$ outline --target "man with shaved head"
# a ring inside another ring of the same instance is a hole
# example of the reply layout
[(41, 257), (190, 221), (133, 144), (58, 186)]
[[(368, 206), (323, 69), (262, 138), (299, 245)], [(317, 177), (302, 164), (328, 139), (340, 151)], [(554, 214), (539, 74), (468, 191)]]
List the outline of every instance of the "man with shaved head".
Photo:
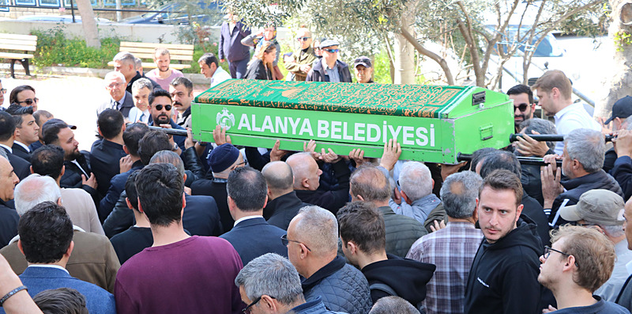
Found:
[(323, 189), (319, 189), (320, 184), (319, 180), (322, 172), (312, 154), (308, 153), (298, 153), (291, 156), (286, 160), (287, 164), (291, 167), (294, 175), (294, 189), (299, 199), (307, 203), (323, 207), (335, 214), (338, 210), (345, 205), (348, 200), (349, 180), (350, 171), (345, 161), (330, 149), (328, 154), (320, 154), (320, 158), (326, 163), (331, 163), (334, 175), (338, 182), (337, 189), (328, 191)]
[(376, 167), (362, 167), (355, 171), (351, 177), (350, 190), (352, 201), (364, 201), (369, 202), (376, 206), (383, 216), (386, 230), (386, 252), (400, 257), (405, 257), (412, 244), (418, 239), (428, 233), (422, 224), (413, 218), (402, 215), (395, 214), (389, 205), (392, 190), (389, 181), (382, 171)]
[(261, 170), (268, 186), (268, 202), (264, 210), (264, 217), (266, 217), (269, 224), (276, 226), (286, 231), (290, 222), (296, 215), (301, 207), (310, 205), (300, 200), (293, 189), (294, 179), (292, 169), (286, 162), (280, 161), (274, 161), (269, 163)]
[(295, 267), (299, 274), (305, 278), (302, 282), (302, 288), (307, 302), (315, 300), (320, 297), (327, 308), (333, 311), (353, 314), (368, 313), (372, 304), (368, 282), (362, 273), (354, 267), (346, 263), (344, 258), (337, 255), (338, 245), (338, 224), (334, 214), (318, 206), (308, 206), (301, 209), (298, 214), (289, 224), (287, 235), (282, 238), (288, 249), (288, 258)]

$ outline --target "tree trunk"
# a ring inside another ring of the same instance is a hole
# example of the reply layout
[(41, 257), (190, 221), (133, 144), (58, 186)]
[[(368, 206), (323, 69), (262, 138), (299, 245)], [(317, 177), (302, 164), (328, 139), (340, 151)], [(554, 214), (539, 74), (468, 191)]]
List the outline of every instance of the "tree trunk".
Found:
[[(613, 104), (619, 99), (627, 95), (632, 94), (632, 73), (631, 69), (632, 63), (632, 45), (621, 44), (621, 49), (617, 49), (614, 53), (612, 66), (610, 68), (610, 82), (606, 86), (609, 90), (607, 96), (596, 104), (594, 116), (601, 122), (610, 117)], [(628, 34), (632, 34), (632, 1), (626, 0), (610, 0), (609, 2), (612, 9), (612, 14), (613, 20), (609, 30), (609, 39), (615, 46), (619, 44), (614, 41), (615, 34), (619, 32), (624, 32)]]
[[(401, 34), (395, 34), (395, 41), (394, 48), (395, 52), (394, 56), (395, 62), (394, 66), (395, 70), (394, 77), (394, 84), (415, 84), (414, 46)], [(406, 29), (409, 34), (412, 29), (409, 17), (402, 17), (402, 29)]]
[(82, 18), (82, 25), (84, 32), (86, 43), (88, 47), (99, 48), (101, 47), (100, 42), (98, 36), (98, 31), (94, 14), (90, 0), (76, 0), (77, 6), (80, 14)]
[(455, 85), (454, 78), (448, 65), (446, 60), (437, 54), (427, 49), (421, 45), (406, 29), (402, 28), (400, 30), (402, 36), (408, 40), (419, 53), (426, 56), (430, 58), (434, 61), (437, 62), (444, 72), (448, 85)]

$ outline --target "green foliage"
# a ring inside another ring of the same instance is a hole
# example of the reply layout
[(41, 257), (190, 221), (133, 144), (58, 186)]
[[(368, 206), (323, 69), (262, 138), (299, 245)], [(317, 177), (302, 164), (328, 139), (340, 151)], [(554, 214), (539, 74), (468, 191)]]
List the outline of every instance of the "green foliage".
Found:
[(38, 36), (37, 48), (33, 61), (34, 65), (39, 67), (52, 66), (82, 67), (95, 68), (106, 68), (108, 63), (119, 50), (120, 43), (120, 39), (116, 38), (108, 38), (101, 40), (101, 50), (86, 46), (85, 40), (77, 37), (69, 39), (63, 34), (62, 24), (47, 31), (35, 30), (31, 31), (32, 34)]
[(629, 46), (632, 42), (632, 35), (629, 33), (625, 31), (621, 30), (622, 31), (619, 31), (614, 34), (614, 38), (615, 46), (617, 51), (620, 52), (624, 50), (625, 46)]

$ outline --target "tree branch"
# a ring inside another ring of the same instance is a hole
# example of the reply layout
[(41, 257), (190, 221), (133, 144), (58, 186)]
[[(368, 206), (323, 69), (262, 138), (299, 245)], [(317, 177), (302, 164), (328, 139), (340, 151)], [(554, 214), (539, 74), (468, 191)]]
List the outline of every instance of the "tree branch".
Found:
[(435, 53), (427, 49), (422, 45), (405, 29), (401, 26), (400, 32), (403, 37), (412, 44), (419, 53), (428, 57), (437, 62), (444, 72), (448, 85), (455, 85), (454, 78), (448, 65), (445, 59), (444, 59)]

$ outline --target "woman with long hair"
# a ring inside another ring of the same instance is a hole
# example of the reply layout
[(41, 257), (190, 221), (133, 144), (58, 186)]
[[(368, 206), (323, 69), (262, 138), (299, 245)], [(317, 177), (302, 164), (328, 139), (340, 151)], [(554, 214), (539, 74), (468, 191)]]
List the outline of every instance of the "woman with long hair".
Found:
[(272, 73), (273, 69), (273, 63), (276, 56), (277, 49), (275, 45), (271, 42), (267, 42), (262, 45), (250, 62), (247, 69), (245, 76), (246, 79), (269, 80), (273, 80), (274, 78)]

